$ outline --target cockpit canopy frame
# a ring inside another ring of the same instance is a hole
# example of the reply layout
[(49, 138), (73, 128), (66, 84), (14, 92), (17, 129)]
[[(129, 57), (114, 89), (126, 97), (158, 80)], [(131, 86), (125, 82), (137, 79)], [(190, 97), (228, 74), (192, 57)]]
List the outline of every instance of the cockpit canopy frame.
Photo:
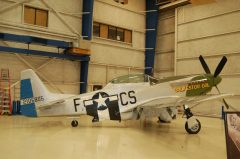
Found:
[(150, 83), (152, 85), (157, 84), (159, 80), (160, 79), (157, 79), (146, 74), (130, 74), (128, 75), (120, 76), (110, 81), (110, 83), (114, 84), (133, 83)]

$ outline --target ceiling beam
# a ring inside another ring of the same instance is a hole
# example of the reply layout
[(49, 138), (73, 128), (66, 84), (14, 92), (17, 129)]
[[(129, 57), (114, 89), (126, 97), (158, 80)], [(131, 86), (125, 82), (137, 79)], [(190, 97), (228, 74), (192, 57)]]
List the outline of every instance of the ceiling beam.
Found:
[(159, 6), (159, 10), (173, 9), (181, 6), (186, 5), (191, 3), (191, 0), (178, 0), (164, 5)]

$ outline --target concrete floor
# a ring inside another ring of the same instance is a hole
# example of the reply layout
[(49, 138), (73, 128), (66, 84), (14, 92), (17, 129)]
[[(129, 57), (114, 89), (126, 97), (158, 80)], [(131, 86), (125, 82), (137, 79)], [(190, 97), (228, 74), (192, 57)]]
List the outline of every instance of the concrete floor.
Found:
[(79, 127), (73, 129), (70, 125), (71, 119), (63, 117), (51, 118), (29, 118), (21, 116), (0, 116), (0, 158), (9, 159), (15, 159), (19, 158), (26, 159), (86, 159), (155, 159), (163, 158), (166, 159), (211, 159), (215, 158), (220, 159), (226, 159), (226, 150), (224, 126), (223, 121), (219, 119), (198, 117), (202, 124), (202, 129), (198, 135), (190, 135), (186, 133), (184, 128), (185, 120), (180, 117), (170, 124), (158, 124), (153, 121), (133, 121), (118, 123), (119, 122), (106, 121), (96, 124), (91, 124), (91, 118), (84, 116), (79, 119)]

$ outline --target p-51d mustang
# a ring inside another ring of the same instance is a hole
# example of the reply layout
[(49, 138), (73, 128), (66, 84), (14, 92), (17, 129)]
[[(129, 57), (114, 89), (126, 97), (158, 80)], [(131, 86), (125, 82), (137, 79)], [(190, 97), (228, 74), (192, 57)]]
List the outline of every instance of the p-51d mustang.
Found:
[[(200, 56), (199, 59), (206, 73), (202, 75), (169, 77), (164, 79), (156, 79), (150, 76), (142, 74), (122, 76), (114, 79), (107, 84), (102, 90), (92, 92), (78, 95), (60, 94), (50, 93), (35, 73), (30, 69), (21, 72), (21, 114), (32, 117), (51, 116), (77, 116), (85, 114), (92, 116), (93, 118), (92, 122), (96, 122), (107, 119), (120, 121), (125, 120), (139, 119), (144, 110), (153, 110), (160, 120), (166, 121), (170, 121), (176, 117), (177, 111), (177, 106), (182, 105), (187, 119), (185, 126), (186, 131), (191, 134), (197, 134), (201, 128), (201, 123), (193, 115), (188, 105), (195, 104), (210, 100), (222, 98), (232, 94), (224, 94), (208, 95), (207, 94), (214, 86), (218, 90), (217, 86), (222, 80), (219, 75), (228, 59), (224, 56), (216, 69), (214, 74), (212, 74), (202, 56)], [(73, 120), (71, 124), (75, 128), (78, 124), (78, 120)]]

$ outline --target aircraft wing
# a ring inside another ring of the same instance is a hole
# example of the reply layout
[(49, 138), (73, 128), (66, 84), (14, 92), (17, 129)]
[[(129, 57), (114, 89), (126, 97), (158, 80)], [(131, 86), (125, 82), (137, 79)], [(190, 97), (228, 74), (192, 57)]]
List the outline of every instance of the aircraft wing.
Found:
[(233, 96), (233, 94), (211, 94), (213, 95), (209, 95), (194, 97), (188, 97), (172, 96), (168, 96), (160, 97), (152, 99), (150, 99), (139, 104), (137, 107), (142, 108), (150, 107), (159, 108), (167, 107), (172, 106), (179, 106), (185, 104), (189, 105), (193, 105), (208, 101), (220, 99), (227, 97)]
[(208, 101), (212, 100), (221, 99), (227, 97), (234, 96), (234, 94), (220, 94), (216, 95), (208, 95), (205, 97), (200, 98), (189, 103), (192, 104), (197, 104)]
[(177, 106), (185, 104), (190, 105), (198, 104), (204, 102), (214, 100), (221, 99), (226, 97), (233, 96), (233, 94), (218, 94), (216, 95), (209, 95), (194, 97), (181, 97), (173, 96), (165, 97), (164, 101), (163, 99), (162, 101), (161, 98), (155, 99), (152, 100), (143, 104), (142, 104), (138, 106), (142, 108), (150, 106), (159, 107), (161, 108), (162, 107)]
[(43, 104), (39, 105), (38, 108), (38, 109), (42, 109), (52, 107), (58, 106), (60, 104), (65, 102), (65, 99), (60, 99), (58, 100), (50, 101), (50, 102)]
[[(149, 99), (137, 104), (136, 108), (154, 108), (154, 109), (167, 107), (174, 106), (180, 106), (184, 104), (192, 106), (203, 102), (220, 99), (227, 97), (234, 96), (234, 94), (214, 94), (210, 95), (207, 95), (194, 97), (190, 97), (172, 96), (162, 96), (154, 98)], [(125, 108), (127, 109), (122, 109), (121, 113), (122, 112), (127, 112), (132, 110), (132, 108)]]

